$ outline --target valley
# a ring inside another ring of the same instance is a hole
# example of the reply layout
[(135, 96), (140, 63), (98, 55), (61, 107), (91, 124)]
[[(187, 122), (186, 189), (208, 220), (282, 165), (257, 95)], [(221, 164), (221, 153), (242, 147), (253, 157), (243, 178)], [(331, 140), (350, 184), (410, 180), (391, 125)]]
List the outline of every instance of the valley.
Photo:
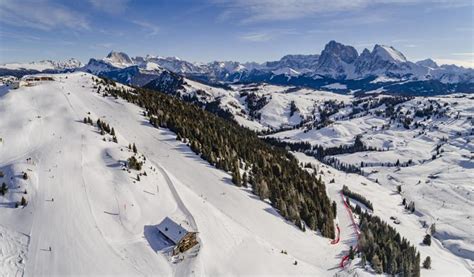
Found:
[[(153, 127), (141, 108), (111, 94), (104, 96), (110, 85), (102, 86), (103, 92), (97, 93), (96, 76), (80, 72), (54, 75), (54, 81), (14, 90), (2, 85), (0, 111), (6, 120), (1, 121), (0, 168), (10, 190), (1, 197), (2, 205), (0, 219), (3, 237), (1, 259), (3, 274), (108, 274), (118, 272), (133, 275), (163, 274), (186, 275), (256, 274), (315, 275), (372, 275), (373, 271), (360, 266), (360, 255), (340, 269), (340, 262), (357, 240), (351, 217), (344, 207), (340, 193), (343, 185), (373, 201), (375, 214), (392, 226), (418, 248), (422, 258), (432, 257), (432, 270), (421, 269), (421, 274), (469, 276), (472, 265), (471, 217), (462, 211), (472, 206), (470, 179), (473, 173), (471, 152), (472, 100), (469, 95), (454, 95), (443, 97), (394, 99), (387, 95), (363, 98), (322, 91), (270, 85), (235, 85), (229, 90), (187, 80), (181, 89), (170, 94), (205, 108), (211, 103), (234, 118), (239, 124), (260, 132), (261, 137), (271, 137), (289, 145), (304, 142), (304, 149), (293, 153), (305, 169), (323, 179), (329, 199), (337, 203), (335, 225), (340, 228), (338, 243), (331, 245), (331, 240), (307, 228), (305, 232), (282, 217), (269, 200), (262, 201), (250, 187), (233, 185), (231, 174), (215, 168), (196, 154), (167, 129)], [(166, 215), (198, 233), (200, 245), (178, 259), (169, 255), (169, 245), (160, 240), (155, 227)], [(313, 144), (326, 148), (351, 144), (359, 134), (363, 144), (382, 150), (314, 157)], [(360, 175), (337, 170), (338, 164), (331, 165), (327, 158), (334, 158), (340, 163), (360, 166)], [(143, 163), (142, 172), (127, 168), (127, 159), (134, 155), (130, 144), (137, 146), (137, 158)], [(434, 223), (436, 227), (432, 246), (426, 246), (421, 243), (428, 227)], [(97, 118), (113, 127), (115, 135), (106, 132), (102, 135), (95, 123)], [(416, 213), (407, 212), (401, 204), (403, 198), (416, 203)], [(27, 201), (27, 206), (13, 207), (22, 195)], [(116, 83), (115, 89), (130, 91), (134, 90)], [(407, 129), (403, 125), (407, 116), (413, 119)], [(417, 112), (426, 110), (432, 114), (414, 117)], [(92, 118), (92, 124), (84, 124), (83, 118)], [(75, 257), (66, 264), (61, 257)], [(28, 179), (22, 178), (22, 172), (27, 172)], [(410, 158), (412, 163), (402, 166)], [(397, 217), (397, 225), (390, 217)], [(403, 191), (397, 193), (399, 184)]]

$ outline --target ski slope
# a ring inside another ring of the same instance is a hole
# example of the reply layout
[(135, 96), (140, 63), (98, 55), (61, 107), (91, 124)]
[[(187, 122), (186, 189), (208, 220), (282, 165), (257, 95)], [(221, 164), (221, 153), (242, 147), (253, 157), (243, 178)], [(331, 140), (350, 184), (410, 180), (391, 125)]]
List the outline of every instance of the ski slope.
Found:
[[(90, 73), (54, 74), (55, 81), (15, 90), (0, 87), (0, 169), (6, 174), (0, 181), (8, 182), (9, 190), (6, 196), (0, 196), (0, 273), (7, 276), (60, 275), (147, 275), (170, 276), (262, 275), (325, 276), (343, 272), (338, 265), (353, 239), (351, 231), (343, 228), (341, 242), (335, 245), (313, 232), (303, 232), (280, 217), (268, 203), (259, 200), (247, 189), (232, 185), (230, 175), (212, 167), (197, 156), (170, 131), (151, 127), (140, 108), (122, 100), (97, 94)], [(154, 227), (167, 216), (197, 233), (201, 244), (178, 258), (171, 258), (168, 253), (170, 245), (164, 242)], [(124, 169), (124, 161), (133, 155), (127, 146), (135, 143), (146, 174), (137, 179), (137, 171)], [(115, 129), (118, 143), (114, 143), (110, 135), (101, 136), (97, 127), (82, 123), (82, 118), (90, 116), (94, 122), (99, 118)], [(26, 207), (13, 208), (22, 195), (29, 201)], [(337, 219), (340, 226), (348, 226), (350, 218), (341, 216)], [(28, 180), (21, 179), (22, 172), (27, 172)]]
[[(421, 242), (428, 229), (424, 228), (421, 223), (423, 216), (418, 213), (413, 214), (406, 212), (401, 204), (402, 198), (397, 192), (373, 182), (362, 176), (355, 174), (347, 174), (321, 163), (313, 158), (301, 153), (296, 152), (292, 153), (298, 158), (300, 162), (313, 164), (318, 171), (323, 172), (322, 177), (323, 181), (327, 184), (329, 194), (332, 199), (336, 199), (337, 195), (341, 190), (343, 185), (348, 186), (350, 190), (366, 196), (373, 204), (375, 214), (397, 230), (402, 236), (407, 238), (410, 242), (416, 246), (421, 255), (421, 262), (429, 255), (432, 261), (432, 268), (428, 270), (422, 268), (421, 273), (422, 276), (471, 276), (473, 268), (472, 261), (458, 257), (443, 246), (439, 240), (433, 238), (431, 246), (423, 245)], [(358, 258), (346, 270), (360, 274), (367, 274), (357, 264)], [(338, 218), (347, 216), (342, 200), (338, 203)], [(345, 229), (352, 229), (352, 224), (344, 219), (345, 225), (340, 225), (341, 229), (341, 234), (343, 234)], [(353, 237), (349, 237), (350, 245), (355, 245), (356, 240), (353, 233), (348, 233)], [(400, 220), (401, 224), (395, 224), (389, 217), (394, 216)], [(329, 182), (334, 178), (334, 183)], [(351, 203), (354, 207), (356, 203)], [(340, 239), (343, 240), (344, 236)]]
[[(386, 117), (378, 116), (376, 112), (385, 110), (385, 105), (372, 109), (364, 110), (352, 118), (343, 118), (348, 109), (344, 108), (330, 117), (334, 122), (320, 129), (313, 128), (308, 130), (304, 127), (277, 133), (270, 135), (289, 142), (305, 142), (326, 147), (334, 147), (353, 144), (355, 136), (360, 135), (365, 145), (384, 150), (382, 151), (367, 151), (331, 156), (343, 163), (358, 166), (364, 162), (363, 172), (367, 179), (394, 191), (401, 185), (403, 198), (416, 203), (416, 209), (420, 214), (420, 221), (424, 221), (428, 224), (436, 224), (437, 231), (435, 235), (447, 250), (458, 256), (467, 260), (472, 266), (474, 259), (474, 235), (473, 192), (474, 164), (472, 154), (474, 150), (473, 133), (474, 98), (469, 95), (455, 94), (441, 97), (416, 97), (395, 106), (401, 115), (414, 115), (416, 110), (424, 109), (432, 105), (439, 106), (440, 115), (435, 115), (428, 117), (414, 117), (414, 121), (422, 127), (408, 129)], [(401, 164), (413, 161), (409, 166), (395, 166), (398, 160)], [(369, 193), (361, 193), (367, 197)], [(386, 166), (389, 162), (393, 166)]]

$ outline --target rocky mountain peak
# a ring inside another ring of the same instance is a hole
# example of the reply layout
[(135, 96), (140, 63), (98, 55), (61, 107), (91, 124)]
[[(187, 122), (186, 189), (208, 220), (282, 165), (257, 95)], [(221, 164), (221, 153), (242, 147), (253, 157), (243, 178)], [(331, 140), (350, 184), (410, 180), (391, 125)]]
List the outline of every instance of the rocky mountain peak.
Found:
[(121, 67), (132, 65), (133, 63), (132, 59), (126, 54), (127, 53), (121, 52), (111, 51), (107, 56), (105, 59), (107, 61), (116, 66)]

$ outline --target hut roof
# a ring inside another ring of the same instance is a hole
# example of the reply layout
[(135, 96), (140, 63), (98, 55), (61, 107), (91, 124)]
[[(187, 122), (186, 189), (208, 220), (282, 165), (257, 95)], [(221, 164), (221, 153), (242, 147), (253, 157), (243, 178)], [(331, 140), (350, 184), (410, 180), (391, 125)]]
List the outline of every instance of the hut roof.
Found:
[(157, 225), (158, 230), (162, 233), (169, 239), (176, 244), (178, 244), (185, 235), (189, 233), (189, 231), (187, 230), (179, 224), (175, 222), (167, 216), (161, 223)]

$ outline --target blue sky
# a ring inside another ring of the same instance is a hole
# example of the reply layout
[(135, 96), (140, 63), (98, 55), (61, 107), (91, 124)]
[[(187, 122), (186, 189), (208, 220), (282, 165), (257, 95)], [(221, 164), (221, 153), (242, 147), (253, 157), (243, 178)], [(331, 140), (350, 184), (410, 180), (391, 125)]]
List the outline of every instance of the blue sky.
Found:
[(194, 0), (62, 0), (0, 0), (0, 63), (29, 61), (47, 59), (59, 60), (74, 57), (86, 63), (90, 57), (102, 58), (112, 50), (123, 51), (132, 56), (151, 54), (165, 56), (175, 56), (192, 61), (205, 62), (214, 60), (261, 61), (275, 60), (286, 54), (310, 54), (319, 53), (330, 39), (355, 46), (359, 51), (366, 47), (371, 49), (375, 43), (390, 45), (403, 52), (409, 59), (416, 60), (430, 57), (442, 63), (453, 63), (474, 67), (474, 8), (471, 0)]

